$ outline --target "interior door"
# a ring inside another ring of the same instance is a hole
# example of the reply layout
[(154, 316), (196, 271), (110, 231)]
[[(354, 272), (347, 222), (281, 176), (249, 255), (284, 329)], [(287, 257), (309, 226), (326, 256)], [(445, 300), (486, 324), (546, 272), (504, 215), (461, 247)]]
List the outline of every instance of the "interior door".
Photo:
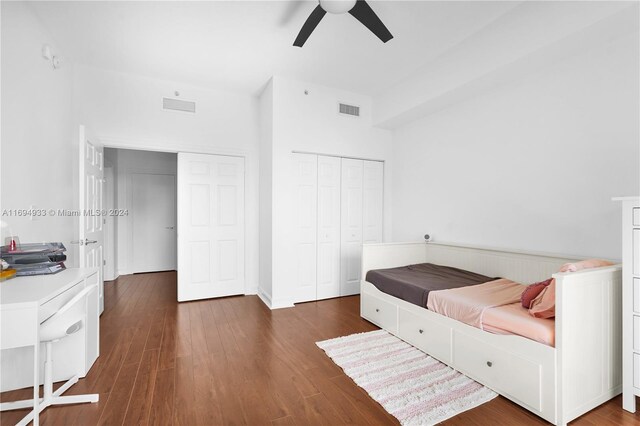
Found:
[(384, 163), (377, 161), (367, 161), (365, 160), (363, 164), (363, 243), (381, 243), (383, 240), (383, 207)]
[(178, 301), (194, 300), (241, 294), (245, 293), (244, 272), (244, 158), (235, 157), (199, 154), (179, 153), (177, 170), (178, 230)]
[(176, 206), (176, 184), (174, 175), (160, 174), (133, 174), (131, 179), (132, 193), (131, 207), (132, 225), (133, 268), (135, 273), (159, 271), (175, 270), (177, 266)]
[(80, 267), (99, 268), (99, 304), (100, 314), (104, 309), (104, 254), (103, 249), (105, 216), (99, 212), (103, 211), (104, 161), (103, 145), (88, 133), (85, 127), (81, 125), (79, 129), (79, 206), (80, 210), (79, 221), (79, 253)]
[(317, 255), (317, 284), (316, 299), (322, 299), (340, 296), (340, 225), (341, 161), (338, 157), (318, 156), (318, 180)]
[(293, 301), (298, 302), (316, 300), (317, 246), (317, 192), (318, 188), (317, 184), (318, 156), (310, 154), (292, 154), (292, 177), (294, 196), (293, 216), (294, 220), (295, 244), (294, 252), (296, 257), (294, 267), (296, 268)]
[(359, 160), (342, 158), (341, 203), (341, 282), (340, 295), (358, 294), (360, 290), (362, 248), (363, 234), (363, 160)]

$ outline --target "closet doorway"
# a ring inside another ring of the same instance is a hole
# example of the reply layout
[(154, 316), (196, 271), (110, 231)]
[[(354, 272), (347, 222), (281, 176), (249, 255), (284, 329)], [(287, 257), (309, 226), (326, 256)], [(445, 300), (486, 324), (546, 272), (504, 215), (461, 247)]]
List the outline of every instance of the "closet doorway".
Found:
[(106, 176), (113, 176), (112, 182), (107, 182), (104, 197), (107, 209), (119, 213), (105, 218), (105, 259), (113, 259), (115, 275), (106, 279), (113, 280), (119, 275), (177, 270), (177, 300), (184, 301), (245, 294), (245, 156), (239, 156), (195, 153), (143, 151), (118, 147), (105, 149)]
[(113, 170), (106, 175), (112, 177), (112, 182), (107, 181), (105, 188), (105, 201), (110, 214), (105, 217), (105, 265), (107, 270), (113, 270), (115, 276), (105, 278), (114, 279), (120, 275), (177, 270), (177, 157), (175, 153), (105, 148), (105, 165), (107, 170)]

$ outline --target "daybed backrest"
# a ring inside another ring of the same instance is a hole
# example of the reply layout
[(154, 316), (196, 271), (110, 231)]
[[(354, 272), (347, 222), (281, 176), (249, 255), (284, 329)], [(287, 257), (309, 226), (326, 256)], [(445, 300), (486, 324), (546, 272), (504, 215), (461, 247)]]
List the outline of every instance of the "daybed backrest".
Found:
[(549, 278), (554, 273), (565, 263), (577, 261), (581, 259), (563, 257), (545, 254), (528, 253), (515, 251), (431, 242), (431, 243), (418, 242), (409, 243), (365, 244), (363, 248), (363, 269), (362, 279), (365, 279), (367, 272), (372, 269), (388, 268), (426, 262), (459, 268), (489, 276), (502, 277), (524, 284), (528, 284)]
[(550, 278), (553, 273), (557, 272), (562, 265), (569, 262), (574, 262), (580, 259), (562, 257), (544, 254), (529, 253), (496, 249), (461, 246), (439, 243), (428, 243), (426, 253), (426, 262), (455, 267), (482, 274), (487, 276), (507, 278), (522, 284), (529, 284)]

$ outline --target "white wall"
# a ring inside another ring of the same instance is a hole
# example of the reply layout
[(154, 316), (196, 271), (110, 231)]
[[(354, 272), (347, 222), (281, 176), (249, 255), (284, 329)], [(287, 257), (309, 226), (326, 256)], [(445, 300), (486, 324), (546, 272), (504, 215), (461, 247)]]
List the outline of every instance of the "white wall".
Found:
[[(74, 101), (78, 107), (80, 119), (106, 146), (146, 150), (174, 152), (195, 152), (240, 155), (245, 157), (246, 167), (245, 193), (246, 217), (246, 261), (245, 277), (247, 293), (256, 293), (258, 286), (258, 117), (258, 101), (256, 97), (219, 90), (197, 87), (183, 83), (154, 79), (141, 76), (120, 73), (77, 65), (74, 83)], [(162, 110), (162, 96), (173, 96), (176, 90), (180, 92), (180, 98), (197, 102), (195, 115)]]
[(116, 255), (117, 275), (136, 273), (133, 263), (133, 235), (132, 222), (133, 218), (132, 181), (133, 175), (142, 173), (171, 175), (175, 177), (177, 173), (177, 154), (171, 153), (117, 149), (105, 149), (105, 161), (109, 161), (114, 167), (115, 175), (116, 199), (115, 208), (128, 210), (128, 215), (115, 217), (115, 228), (117, 233), (116, 242)]
[(394, 132), (394, 169), (393, 239), (397, 241), (418, 240), (426, 232), (433, 234), (437, 240), (597, 257), (621, 258), (620, 206), (610, 198), (619, 195), (636, 195), (640, 192), (639, 101), (638, 35), (637, 31), (590, 49), (586, 48), (527, 77), (399, 128)]
[[(290, 306), (294, 272), (291, 263), (295, 256), (293, 252), (292, 205), (293, 199), (291, 187), (291, 151), (299, 151), (374, 159), (385, 161), (385, 200), (384, 229), (385, 239), (389, 239), (391, 234), (391, 200), (390, 196), (391, 180), (391, 133), (387, 130), (372, 128), (371, 98), (353, 93), (275, 76), (272, 80), (272, 156), (271, 160), (272, 182), (272, 264), (272, 293), (267, 296), (271, 298), (272, 307)], [(361, 117), (357, 118), (338, 114), (338, 102), (347, 103), (360, 106)]]
[[(1, 209), (28, 209), (34, 206), (39, 209), (75, 209), (73, 192), (68, 189), (74, 187), (76, 164), (76, 132), (72, 128), (72, 84), (73, 66), (46, 30), (32, 13), (28, 4), (21, 2), (1, 2), (1, 48), (2, 52), (1, 71), (1, 171), (2, 193), (0, 199)], [(2, 245), (7, 235), (18, 235), (22, 242), (62, 241), (68, 249), (67, 266), (74, 266), (77, 247), (70, 243), (78, 226), (76, 217), (47, 217), (36, 219), (3, 216), (1, 220), (8, 225), (1, 230)], [(43, 44), (51, 45), (53, 52), (63, 58), (62, 67), (56, 71), (41, 55)]]

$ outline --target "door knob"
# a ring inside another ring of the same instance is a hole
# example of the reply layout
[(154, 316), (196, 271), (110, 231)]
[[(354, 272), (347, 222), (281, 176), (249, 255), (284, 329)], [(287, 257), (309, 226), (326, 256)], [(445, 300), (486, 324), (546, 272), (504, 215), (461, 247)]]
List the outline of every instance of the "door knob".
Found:
[(85, 245), (94, 244), (98, 242), (97, 240), (89, 240), (85, 238), (86, 239), (82, 240), (71, 241), (72, 244), (78, 244), (81, 246)]

